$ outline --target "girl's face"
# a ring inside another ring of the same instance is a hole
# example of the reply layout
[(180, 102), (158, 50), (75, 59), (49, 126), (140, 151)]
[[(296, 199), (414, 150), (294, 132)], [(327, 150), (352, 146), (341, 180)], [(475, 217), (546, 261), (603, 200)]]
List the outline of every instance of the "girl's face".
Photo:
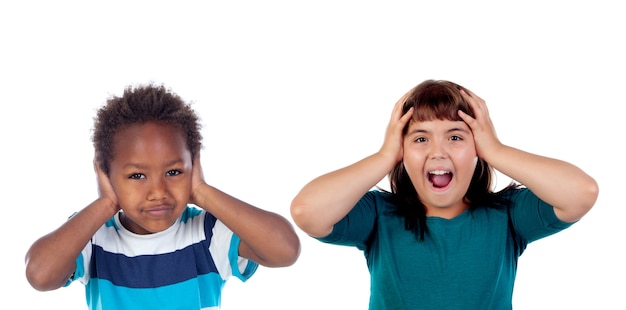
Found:
[(190, 198), (192, 179), (192, 163), (191, 154), (187, 146), (182, 130), (172, 125), (153, 122), (133, 125), (118, 132), (114, 138), (114, 157), (110, 164), (109, 176), (120, 206), (123, 211), (121, 218), (122, 224), (129, 230), (137, 234), (148, 234), (162, 231), (172, 226), (184, 210)]
[(462, 121), (438, 120), (419, 122), (411, 121), (404, 139), (403, 164), (421, 201), (425, 206), (427, 211), (426, 215), (447, 218), (452, 218), (466, 210), (468, 206), (463, 200), (469, 187), (478, 160), (472, 132), (467, 124)]

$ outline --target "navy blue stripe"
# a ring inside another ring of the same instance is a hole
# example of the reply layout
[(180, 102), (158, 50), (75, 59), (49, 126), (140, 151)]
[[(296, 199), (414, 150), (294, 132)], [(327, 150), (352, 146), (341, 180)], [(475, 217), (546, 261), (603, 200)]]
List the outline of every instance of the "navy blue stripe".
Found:
[(107, 252), (100, 246), (94, 245), (90, 269), (91, 277), (111, 281), (114, 285), (136, 288), (152, 288), (181, 282), (213, 272), (219, 273), (209, 252), (209, 247), (212, 234), (212, 228), (216, 219), (208, 213), (205, 217), (205, 234), (208, 239), (174, 252), (156, 255), (145, 255), (133, 257), (128, 257), (122, 254)]
[(205, 215), (204, 223), (204, 227), (205, 239), (210, 241), (212, 239), (213, 233), (213, 227), (214, 227), (217, 220), (215, 216), (208, 212), (206, 212)]
[(171, 253), (156, 255), (147, 255), (132, 257), (128, 257), (122, 254), (106, 252), (99, 246), (94, 246), (93, 258), (91, 264), (91, 277), (108, 280), (116, 285), (137, 288), (149, 288), (173, 284), (188, 280), (212, 272), (218, 272), (213, 260), (209, 254), (208, 245), (202, 242)]

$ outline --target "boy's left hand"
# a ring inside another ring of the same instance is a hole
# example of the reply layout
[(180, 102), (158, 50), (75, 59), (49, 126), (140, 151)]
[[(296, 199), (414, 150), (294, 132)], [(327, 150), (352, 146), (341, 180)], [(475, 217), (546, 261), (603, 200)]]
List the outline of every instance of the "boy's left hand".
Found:
[(192, 174), (192, 183), (191, 192), (190, 203), (197, 205), (198, 192), (206, 183), (204, 179), (202, 168), (200, 162), (200, 154), (196, 154), (194, 161), (193, 159)]

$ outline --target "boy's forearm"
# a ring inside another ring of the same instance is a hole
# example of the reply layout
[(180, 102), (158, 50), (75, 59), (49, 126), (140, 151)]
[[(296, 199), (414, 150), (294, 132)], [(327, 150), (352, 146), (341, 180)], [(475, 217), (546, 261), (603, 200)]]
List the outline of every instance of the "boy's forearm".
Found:
[(293, 264), (299, 255), (300, 249), (300, 243), (293, 227), (285, 218), (279, 215), (256, 207), (229, 195), (209, 185), (205, 185), (196, 196), (195, 203), (212, 214), (222, 222), (240, 238), (242, 244), (240, 256), (248, 258), (262, 265), (273, 267), (285, 266)]
[(73, 216), (57, 229), (35, 241), (26, 254), (26, 278), (35, 289), (43, 291), (56, 289), (64, 285), (76, 268), (75, 261), (84, 247), (99, 228), (117, 212), (115, 206), (106, 205), (108, 202), (98, 199)]

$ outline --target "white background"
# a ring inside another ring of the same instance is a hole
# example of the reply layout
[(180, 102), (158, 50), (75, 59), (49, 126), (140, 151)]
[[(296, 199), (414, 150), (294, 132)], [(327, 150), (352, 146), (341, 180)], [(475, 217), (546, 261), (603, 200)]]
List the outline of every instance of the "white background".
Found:
[[(623, 115), (625, 84), (624, 10), (618, 1), (403, 1), (302, 1), (6, 1), (0, 4), (0, 136), (2, 172), (0, 195), (4, 213), (0, 234), (3, 250), (0, 302), (1, 309), (85, 309), (83, 287), (79, 283), (51, 292), (37, 292), (29, 286), (24, 277), (24, 255), (32, 241), (62, 224), (68, 216), (96, 199), (90, 132), (95, 111), (111, 95), (121, 95), (124, 86), (152, 81), (162, 83), (192, 103), (202, 118), (204, 138), (203, 165), (208, 182), (238, 198), (289, 218), (290, 201), (308, 180), (363, 158), (379, 149), (394, 102), (413, 86), (426, 79), (448, 79), (469, 88), (486, 100), (500, 139), (511, 146), (574, 163), (597, 179), (601, 192), (595, 208), (572, 228), (530, 245), (520, 259), (514, 298), (514, 309), (626, 309), (624, 277), (624, 186)], [(223, 309), (366, 309), (369, 295), (368, 272), (361, 251), (319, 243), (299, 232), (303, 244), (300, 259), (291, 267), (278, 269), (262, 268), (246, 284), (231, 278), (223, 292)], [(498, 184), (503, 187), (509, 180), (501, 176)]]

